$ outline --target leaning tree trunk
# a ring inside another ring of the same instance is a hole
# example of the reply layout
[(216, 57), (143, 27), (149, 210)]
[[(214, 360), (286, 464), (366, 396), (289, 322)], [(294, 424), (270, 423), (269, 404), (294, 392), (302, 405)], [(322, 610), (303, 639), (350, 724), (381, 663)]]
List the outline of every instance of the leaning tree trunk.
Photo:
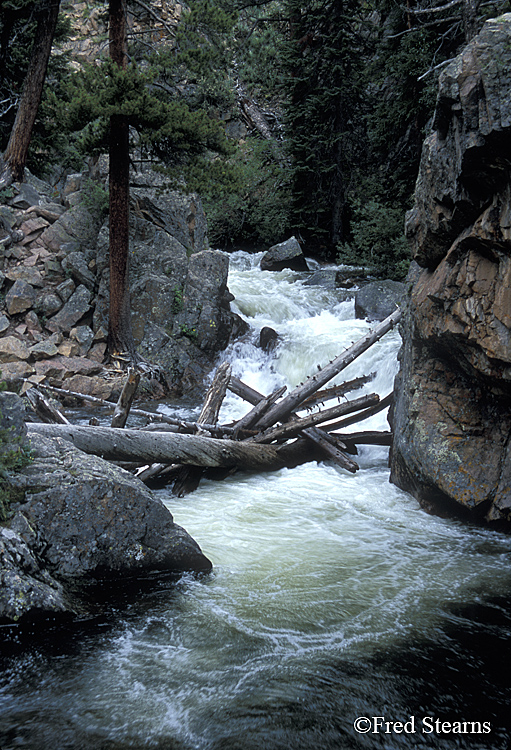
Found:
[(59, 12), (60, 0), (41, 0), (38, 12), (38, 21), (29, 64), (14, 124), (10, 136), (8, 144), (2, 158), (0, 181), (0, 187), (5, 187), (14, 181), (23, 181), (26, 161), (34, 124), (40, 103)]
[[(137, 360), (131, 324), (131, 312), (129, 282), (129, 123), (126, 115), (116, 114), (110, 117), (109, 178), (109, 250), (110, 284), (108, 347), (110, 355), (126, 354), (129, 360)], [(109, 0), (109, 42), (110, 56), (113, 62), (123, 69), (127, 68), (127, 37), (126, 0)]]

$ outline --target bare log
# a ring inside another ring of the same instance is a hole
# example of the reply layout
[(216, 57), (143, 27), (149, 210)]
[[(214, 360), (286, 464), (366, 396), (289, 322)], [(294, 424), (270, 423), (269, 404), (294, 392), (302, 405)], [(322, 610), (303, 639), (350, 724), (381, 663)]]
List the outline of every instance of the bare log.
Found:
[[(308, 449), (304, 450), (301, 443), (295, 448), (285, 445), (279, 447), (279, 453), (289, 466), (294, 466), (312, 460), (323, 460), (325, 456), (350, 472), (356, 471), (359, 467), (348, 456), (343, 453), (341, 444), (333, 445), (331, 440), (325, 438), (325, 434), (314, 426), (303, 429), (302, 434), (308, 438), (307, 443)], [(246, 400), (251, 402), (264, 399), (262, 395), (239, 380), (231, 377), (230, 386), (231, 390)], [(296, 415), (292, 414), (293, 419), (298, 420)]]
[(287, 439), (295, 437), (301, 432), (306, 429), (350, 413), (360, 411), (365, 408), (378, 404), (380, 400), (378, 394), (371, 394), (357, 399), (340, 404), (334, 407), (311, 414), (306, 417), (296, 419), (275, 428), (271, 428), (252, 439), (256, 442), (265, 443), (272, 442), (276, 440)]
[(253, 405), (256, 405), (265, 397), (254, 389), (249, 386), (239, 379), (234, 376), (231, 376), (228, 387), (232, 392)]
[(140, 373), (133, 368), (129, 368), (127, 378), (115, 408), (111, 424), (111, 428), (124, 428), (141, 378)]
[(196, 466), (211, 467), (229, 467), (236, 466), (250, 470), (264, 471), (282, 468), (283, 464), (274, 446), (228, 440), (220, 440), (202, 436), (167, 433), (149, 433), (131, 429), (118, 430), (114, 428), (67, 425), (50, 425), (37, 423), (27, 425), (29, 437), (40, 435), (48, 437), (60, 437), (72, 443), (83, 452), (101, 456), (108, 460), (141, 462), (148, 463), (178, 463)]
[(308, 409), (318, 404), (346, 394), (352, 391), (359, 389), (374, 379), (376, 373), (371, 373), (371, 374), (357, 378), (318, 392), (311, 396), (301, 403), (299, 410)]
[(310, 427), (303, 432), (319, 447), (327, 457), (342, 468), (346, 469), (351, 473), (355, 473), (360, 467), (344, 453), (340, 446), (345, 447), (331, 439), (328, 433), (324, 433), (316, 427)]
[(286, 391), (288, 387), (284, 386), (278, 389), (268, 396), (260, 399), (259, 403), (235, 424), (235, 428), (238, 432), (242, 430), (250, 429), (263, 415)]
[[(207, 423), (216, 424), (221, 406), (225, 396), (231, 373), (231, 368), (229, 364), (224, 362), (217, 370), (210, 386), (206, 394), (200, 414), (197, 420), (198, 425)], [(200, 482), (203, 472), (203, 468), (195, 467), (183, 466), (174, 483), (172, 490), (173, 494), (178, 497), (182, 497), (196, 489)]]
[(45, 423), (69, 424), (69, 421), (62, 412), (61, 412), (55, 407), (35, 388), (31, 388), (26, 391), (26, 396), (39, 418)]
[(280, 421), (285, 421), (300, 405), (304, 401), (344, 369), (381, 338), (398, 323), (402, 316), (402, 312), (398, 309), (375, 328), (318, 372), (306, 380), (304, 384), (298, 386), (286, 397), (281, 401), (273, 406), (262, 418), (256, 426), (260, 429), (265, 429)]
[(391, 405), (394, 393), (392, 392), (379, 401), (380, 402), (374, 406), (359, 412), (351, 417), (349, 417), (327, 425), (322, 425), (319, 429), (326, 431), (331, 432), (340, 428), (344, 428), (351, 425), (364, 420), (382, 411), (386, 408)]
[[(131, 408), (130, 413), (134, 415), (144, 417), (157, 423), (159, 422), (175, 426), (182, 432), (196, 433), (199, 427), (217, 436), (232, 435), (235, 431), (233, 427), (225, 426), (217, 426), (208, 424), (198, 425), (197, 422), (191, 422), (180, 420), (176, 418), (169, 417), (160, 412), (151, 412), (135, 408)], [(39, 387), (49, 391), (65, 396), (84, 400), (97, 405), (112, 409), (116, 406), (113, 402), (103, 399), (76, 392), (63, 389), (45, 384), (40, 384)]]

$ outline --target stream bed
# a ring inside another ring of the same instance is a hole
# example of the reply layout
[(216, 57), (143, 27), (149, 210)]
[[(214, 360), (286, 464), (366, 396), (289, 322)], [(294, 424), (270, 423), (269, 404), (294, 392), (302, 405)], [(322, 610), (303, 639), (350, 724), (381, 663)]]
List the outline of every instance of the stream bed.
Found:
[[(160, 489), (159, 496), (213, 562), (213, 574), (200, 580), (186, 575), (177, 582), (162, 580), (128, 594), (105, 588), (106, 614), (55, 631), (35, 632), (28, 647), (12, 639), (2, 645), (0, 685), (0, 750), (119, 750), (127, 748), (170, 750), (339, 750), (383, 748), (508, 749), (510, 740), (511, 662), (511, 538), (493, 531), (426, 514), (411, 497), (389, 483), (388, 448), (363, 447), (357, 459), (362, 469), (354, 476), (327, 462), (262, 474), (238, 474), (222, 482), (202, 481), (197, 491), (181, 500)], [(354, 318), (354, 305), (337, 291), (305, 285), (306, 275), (285, 271), (274, 274), (259, 270), (260, 255), (232, 254), (229, 287), (236, 297), (235, 308), (251, 324), (251, 334), (224, 353), (236, 375), (265, 395), (284, 384), (291, 388), (367, 332), (371, 324)], [(400, 340), (394, 330), (345, 370), (340, 381), (375, 371), (375, 380), (353, 396), (375, 391), (384, 397), (392, 388)], [(256, 344), (261, 327), (272, 326), (281, 336), (277, 349), (267, 356)], [(249, 407), (230, 393), (222, 406), (221, 422), (242, 416)], [(158, 407), (170, 415), (193, 419), (199, 408), (164, 403)], [(388, 429), (385, 412), (353, 429)]]

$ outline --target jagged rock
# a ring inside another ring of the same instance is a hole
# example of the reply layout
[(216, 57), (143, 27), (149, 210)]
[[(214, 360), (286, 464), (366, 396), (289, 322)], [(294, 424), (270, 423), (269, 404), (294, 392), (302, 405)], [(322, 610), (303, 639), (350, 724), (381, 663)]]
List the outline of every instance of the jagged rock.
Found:
[(10, 205), (17, 209), (27, 209), (34, 205), (38, 205), (41, 201), (41, 197), (38, 191), (31, 185), (25, 182), (21, 183), (16, 183), (15, 188), (17, 194), (8, 201)]
[(60, 311), (47, 322), (46, 327), (51, 331), (59, 331), (68, 332), (88, 313), (91, 308), (90, 304), (92, 296), (90, 290), (83, 285), (80, 285), (65, 304)]
[(66, 357), (70, 358), (78, 356), (80, 352), (80, 348), (77, 342), (67, 339), (61, 343), (58, 348), (58, 353)]
[(43, 287), (45, 282), (41, 274), (37, 269), (23, 265), (19, 265), (5, 272), (5, 277), (14, 282), (19, 281), (23, 281), (35, 287)]
[(3, 333), (9, 328), (10, 322), (6, 315), (0, 315), (0, 334)]
[(441, 75), (433, 134), (426, 139), (416, 189), (416, 203), (406, 222), (416, 261), (410, 275), (411, 291), (402, 326), (403, 346), (392, 419), (395, 436), (391, 459), (391, 480), (414, 494), (424, 505), (443, 512), (463, 509), (475, 518), (507, 524), (511, 522), (510, 446), (511, 424), (511, 231), (509, 217), (511, 210), (511, 75), (511, 14), (487, 22), (480, 33)]
[(23, 361), (29, 359), (29, 351), (27, 345), (19, 339), (12, 336), (8, 336), (0, 339), (0, 362), (4, 362)]
[(16, 390), (23, 384), (24, 380), (35, 374), (36, 371), (33, 365), (25, 361), (13, 361), (11, 362), (2, 362), (0, 366), (0, 380), (5, 382), (9, 389)]
[(406, 291), (406, 287), (404, 283), (388, 279), (378, 281), (370, 282), (357, 291), (355, 295), (355, 316), (370, 321), (382, 321), (394, 312), (396, 308), (402, 305)]
[(63, 246), (72, 243), (71, 247), (75, 250), (86, 250), (94, 247), (95, 245), (99, 228), (97, 222), (93, 216), (81, 202), (80, 204), (72, 207), (64, 213), (52, 224), (45, 230), (41, 236), (39, 241), (51, 250), (59, 252)]
[[(126, 472), (98, 458), (83, 454), (65, 440), (43, 438), (31, 443), (33, 462), (8, 478), (10, 487), (18, 493), (19, 500), (11, 503), (11, 516), (7, 527), (0, 527), (0, 623), (11, 623), (50, 615), (83, 613), (91, 606), (92, 592), (91, 584), (103, 578), (118, 580), (121, 586), (127, 577), (162, 572), (182, 573), (186, 571), (208, 573), (212, 565), (185, 530), (175, 524), (170, 512), (141, 482)], [(0, 427), (12, 429), (13, 440), (26, 440), (22, 401), (13, 393), (0, 393)]]
[(71, 602), (67, 600), (62, 587), (46, 570), (42, 569), (28, 545), (11, 529), (0, 527), (0, 624), (16, 623), (28, 619), (66, 613), (73, 610)]
[(258, 344), (261, 349), (268, 353), (272, 351), (276, 346), (279, 340), (279, 336), (277, 332), (273, 329), (269, 327), (263, 327), (260, 332), (259, 340)]
[(59, 350), (55, 344), (51, 340), (46, 340), (38, 343), (33, 346), (29, 349), (30, 358), (35, 361), (37, 361), (49, 358), (56, 356), (59, 352)]
[(94, 289), (96, 281), (94, 274), (89, 269), (84, 256), (82, 252), (71, 252), (63, 258), (61, 262), (62, 268), (76, 280), (79, 284), (83, 284), (91, 291)]
[(36, 293), (33, 287), (28, 283), (21, 280), (17, 280), (6, 295), (5, 302), (6, 308), (9, 315), (14, 315), (25, 312), (31, 308), (34, 304), (36, 299)]
[(71, 279), (67, 279), (56, 287), (56, 290), (63, 302), (67, 302), (69, 300), (76, 288), (75, 282)]
[(94, 334), (92, 330), (89, 326), (78, 326), (78, 327), (71, 329), (69, 336), (73, 340), (77, 342), (79, 346), (79, 351), (82, 356), (86, 355), (92, 345), (94, 338)]
[(209, 572), (211, 565), (194, 540), (180, 527), (175, 524), (169, 511), (141, 482), (127, 472), (100, 459), (82, 453), (64, 440), (43, 438), (34, 445), (34, 462), (16, 476), (16, 485), (26, 492), (26, 501), (17, 505), (10, 526), (30, 547), (36, 549), (50, 574), (62, 582), (94, 577), (112, 577), (136, 575), (154, 571), (182, 571)]
[(36, 305), (36, 307), (40, 314), (47, 318), (50, 317), (62, 309), (63, 305), (62, 301), (59, 296), (52, 292), (47, 292), (38, 298)]
[(288, 269), (296, 271), (309, 271), (308, 266), (299, 243), (294, 236), (286, 241), (273, 246), (265, 253), (261, 260), (260, 266), (263, 271), (280, 271), (284, 269)]

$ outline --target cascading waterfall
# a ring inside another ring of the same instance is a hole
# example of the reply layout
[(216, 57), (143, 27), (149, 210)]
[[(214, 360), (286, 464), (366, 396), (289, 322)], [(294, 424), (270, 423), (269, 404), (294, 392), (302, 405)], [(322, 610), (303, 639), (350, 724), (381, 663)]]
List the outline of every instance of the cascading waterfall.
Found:
[[(508, 743), (509, 680), (499, 679), (502, 663), (510, 664), (509, 635), (511, 620), (506, 609), (511, 589), (509, 562), (511, 539), (497, 533), (425, 514), (412, 498), (388, 483), (387, 449), (365, 446), (357, 459), (362, 469), (355, 476), (325, 462), (259, 475), (239, 474), (221, 482), (203, 481), (197, 491), (181, 500), (159, 492), (176, 519), (195, 537), (215, 566), (212, 576), (202, 580), (185, 577), (176, 585), (164, 583), (121, 611), (122, 621), (85, 630), (80, 641), (47, 650), (36, 649), (10, 660), (0, 695), (0, 748), (168, 748), (216, 750), (283, 750), (414, 747), (499, 749)], [(354, 318), (352, 301), (342, 300), (335, 291), (304, 284), (302, 275), (287, 271), (275, 274), (258, 270), (259, 255), (232, 254), (230, 284), (238, 310), (252, 326), (252, 333), (225, 353), (238, 377), (265, 395), (283, 384), (293, 387), (364, 334), (370, 325)], [(391, 390), (397, 367), (398, 333), (393, 331), (341, 374), (341, 381), (374, 371), (377, 375), (364, 389), (385, 396)], [(423, 716), (455, 721), (491, 723), (490, 733), (421, 732)], [(379, 716), (389, 721), (414, 721), (415, 732), (356, 731), (354, 720)], [(278, 348), (268, 356), (256, 346), (257, 331), (264, 326), (275, 327), (281, 339)], [(230, 393), (222, 407), (221, 422), (241, 416), (249, 407)], [(363, 424), (366, 429), (387, 429), (385, 413)], [(160, 407), (175, 415), (176, 406)]]

